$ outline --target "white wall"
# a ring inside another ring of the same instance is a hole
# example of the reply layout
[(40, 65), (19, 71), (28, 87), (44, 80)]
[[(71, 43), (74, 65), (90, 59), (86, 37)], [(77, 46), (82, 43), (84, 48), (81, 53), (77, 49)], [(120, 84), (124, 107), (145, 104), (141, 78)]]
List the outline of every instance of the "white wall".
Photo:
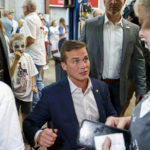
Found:
[(4, 7), (4, 0), (0, 0), (0, 8)]
[(52, 20), (56, 20), (58, 24), (60, 18), (64, 17), (62, 18), (64, 18), (67, 25), (68, 25), (68, 14), (69, 16), (68, 9), (67, 8), (59, 7), (50, 7), (50, 22)]

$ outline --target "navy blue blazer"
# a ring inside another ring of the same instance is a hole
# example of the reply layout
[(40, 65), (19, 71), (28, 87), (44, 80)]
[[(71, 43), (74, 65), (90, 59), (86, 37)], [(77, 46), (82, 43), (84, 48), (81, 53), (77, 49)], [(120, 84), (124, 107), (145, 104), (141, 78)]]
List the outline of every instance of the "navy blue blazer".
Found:
[[(33, 111), (30, 113), (24, 121), (23, 126), (23, 130), (26, 138), (31, 146), (34, 146), (34, 137), (36, 132), (47, 122), (48, 122), (48, 127), (50, 127), (51, 121), (53, 124), (53, 128), (59, 129), (58, 130), (58, 137), (54, 145), (47, 149), (54, 150), (76, 150), (80, 148), (77, 144), (77, 137), (79, 130), (79, 126), (75, 112), (74, 108), (70, 89), (69, 84), (67, 77), (66, 78), (46, 87), (42, 90), (42, 96), (40, 100)], [(108, 89), (107, 85), (103, 82), (95, 79), (91, 79), (91, 80), (93, 87), (93, 93), (98, 107), (99, 113), (100, 116), (99, 121), (104, 123), (105, 122), (107, 117), (110, 116), (116, 116), (116, 113), (111, 103)]]

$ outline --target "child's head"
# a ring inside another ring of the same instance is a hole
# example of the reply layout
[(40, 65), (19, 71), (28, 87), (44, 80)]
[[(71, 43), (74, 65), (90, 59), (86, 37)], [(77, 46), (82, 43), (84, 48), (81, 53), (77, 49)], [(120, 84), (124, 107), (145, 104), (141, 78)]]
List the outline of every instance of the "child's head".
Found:
[(16, 33), (17, 34), (13, 34), (10, 39), (10, 46), (14, 53), (16, 51), (24, 52), (24, 50), (26, 46), (26, 39), (25, 38), (22, 34)]

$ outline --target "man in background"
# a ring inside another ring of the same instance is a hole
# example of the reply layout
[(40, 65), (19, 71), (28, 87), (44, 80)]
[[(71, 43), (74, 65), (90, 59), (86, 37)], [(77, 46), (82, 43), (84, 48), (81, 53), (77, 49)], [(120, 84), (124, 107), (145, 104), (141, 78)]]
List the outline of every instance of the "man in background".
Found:
[(136, 25), (122, 18), (121, 10), (126, 0), (104, 0), (104, 4), (106, 9), (105, 14), (86, 21), (85, 25), (82, 30), (80, 40), (87, 44), (87, 48), (91, 63), (91, 76), (96, 78), (102, 80), (108, 84), (112, 102), (118, 114), (120, 114), (125, 103), (127, 99), (128, 81), (128, 75), (129, 67), (131, 60), (134, 61), (134, 67), (133, 67), (136, 83), (136, 104), (143, 97), (146, 91), (146, 87), (145, 62), (141, 48), (140, 40), (138, 35), (139, 27)]
[(43, 83), (41, 76), (41, 71), (43, 67), (46, 63), (46, 54), (44, 38), (44, 29), (41, 21), (39, 17), (36, 12), (36, 4), (35, 0), (24, 0), (23, 5), (23, 10), (25, 18), (25, 20), (23, 26), (23, 33), (27, 40), (27, 46), (26, 51), (32, 58), (35, 64), (38, 71), (38, 73), (35, 77), (36, 87), (37, 90), (38, 88), (38, 94), (33, 93), (33, 100), (32, 107), (33, 109), (39, 100), (41, 95), (41, 91), (44, 86)]

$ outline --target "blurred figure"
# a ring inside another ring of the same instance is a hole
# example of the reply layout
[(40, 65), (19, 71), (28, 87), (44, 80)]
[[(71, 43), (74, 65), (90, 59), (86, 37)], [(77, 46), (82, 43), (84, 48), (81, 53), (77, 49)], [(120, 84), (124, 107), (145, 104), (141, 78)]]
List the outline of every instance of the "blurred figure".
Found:
[(16, 107), (14, 96), (9, 86), (4, 83), (0, 81), (0, 149), (3, 150), (24, 150), (24, 146), (23, 139), (21, 134), (21, 130), (18, 116), (17, 112)]
[(23, 25), (23, 33), (27, 40), (26, 54), (27, 52), (32, 58), (35, 64), (38, 71), (38, 73), (35, 77), (36, 88), (38, 89), (38, 94), (33, 93), (33, 100), (32, 107), (33, 109), (39, 100), (41, 95), (41, 91), (43, 88), (44, 87), (43, 82), (41, 76), (41, 71), (43, 67), (46, 63), (46, 54), (44, 38), (44, 29), (41, 21), (39, 17), (36, 12), (36, 4), (35, 0), (24, 0), (23, 5), (23, 10), (25, 18), (25, 21)]
[(22, 28), (24, 23), (24, 19), (20, 19), (18, 22), (18, 27), (16, 31), (16, 33), (20, 33), (22, 31), (20, 31)]
[(44, 36), (45, 44), (46, 50), (45, 48), (46, 52), (46, 65), (44, 65), (43, 69), (42, 67), (41, 76), (43, 80), (44, 78), (44, 70), (47, 70), (49, 68), (48, 65), (48, 28), (46, 26), (46, 21), (43, 17), (41, 20), (44, 28)]
[(96, 17), (104, 14), (102, 10), (100, 9), (94, 9), (93, 12), (93, 17)]
[[(64, 18), (60, 18), (59, 23), (59, 40), (58, 45), (59, 53), (61, 51), (61, 47), (64, 42), (66, 41), (67, 35), (66, 36), (67, 32), (67, 28)], [(56, 63), (56, 81), (57, 81), (64, 78), (66, 76), (66, 72), (62, 69), (62, 67), (60, 63), (60, 61), (59, 61), (57, 62)], [(55, 60), (55, 55), (54, 58)], [(60, 55), (59, 58), (60, 60)]]
[(46, 21), (43, 17), (41, 20), (44, 28), (44, 39), (46, 48), (46, 52), (48, 52), (48, 28), (46, 26)]
[(0, 22), (0, 81), (2, 81), (9, 85), (11, 88), (12, 86), (11, 82), (10, 69), (9, 63), (8, 52), (8, 47), (4, 36), (4, 32), (1, 21)]
[[(48, 21), (44, 20), (46, 21), (45, 24), (45, 25), (48, 29), (48, 37), (47, 35), (48, 41), (48, 56), (52, 55), (50, 53), (50, 34), (51, 36), (50, 29), (50, 25)], [(39, 19), (44, 19), (44, 17), (42, 13), (38, 13), (38, 16), (41, 18)]]
[(9, 12), (5, 10), (4, 10), (2, 14), (3, 17), (1, 19), (2, 22), (5, 30), (6, 32), (7, 37), (10, 38), (13, 31), (13, 22), (12, 21), (8, 19)]
[(52, 56), (53, 54), (58, 52), (58, 48), (59, 34), (58, 28), (56, 20), (53, 20), (51, 23), (50, 32), (51, 30), (50, 44), (51, 42), (51, 50)]
[(5, 38), (6, 42), (7, 49), (8, 51), (8, 55), (10, 53), (9, 44), (9, 40), (6, 34), (6, 32), (4, 28), (1, 20), (0, 21), (0, 29), (2, 32)]
[(13, 25), (13, 29), (12, 34), (15, 34), (18, 27), (18, 22), (17, 21), (13, 19), (12, 13), (8, 13), (8, 19), (12, 21)]
[(59, 44), (58, 42), (59, 51), (60, 51), (62, 44), (66, 41), (67, 35), (66, 36), (67, 31), (67, 27), (65, 21), (65, 19), (64, 18), (60, 18), (59, 23)]

